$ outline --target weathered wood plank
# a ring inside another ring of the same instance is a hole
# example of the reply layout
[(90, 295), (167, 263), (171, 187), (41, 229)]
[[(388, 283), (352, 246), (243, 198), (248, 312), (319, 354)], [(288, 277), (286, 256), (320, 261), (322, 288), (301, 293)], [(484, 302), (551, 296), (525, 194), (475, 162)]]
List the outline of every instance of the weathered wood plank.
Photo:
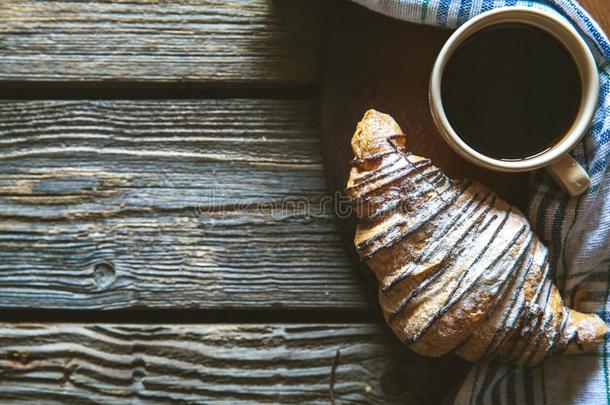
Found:
[(0, 80), (35, 81), (147, 81), (164, 82), (203, 81), (211, 83), (297, 83), (314, 82), (318, 77), (321, 45), (328, 2), (324, 0), (271, 1), (267, 0), (239, 0), (153, 1), (145, 0), (108, 2), (104, 1), (55, 1), (3, 0), (0, 5)]
[(340, 354), (335, 373), (334, 392), (337, 403), (420, 404), (437, 403), (460, 377), (460, 373), (443, 375), (456, 361), (452, 359), (432, 360), (420, 357), (403, 348), (381, 326), (364, 324), (342, 325), (172, 325), (168, 326), (55, 324), (51, 325), (4, 325), (0, 329), (0, 400), (7, 401), (98, 403), (168, 402), (249, 404), (254, 403), (313, 403), (328, 404), (332, 365), (338, 349)]
[(307, 308), (316, 307), (361, 308), (367, 305), (358, 276), (353, 270), (336, 227), (332, 207), (319, 208), (327, 193), (321, 165), (318, 138), (317, 102), (293, 100), (196, 100), (134, 101), (109, 100), (103, 101), (2, 101), (0, 105), (0, 307), (26, 307), (100, 309), (144, 307), (169, 308)]

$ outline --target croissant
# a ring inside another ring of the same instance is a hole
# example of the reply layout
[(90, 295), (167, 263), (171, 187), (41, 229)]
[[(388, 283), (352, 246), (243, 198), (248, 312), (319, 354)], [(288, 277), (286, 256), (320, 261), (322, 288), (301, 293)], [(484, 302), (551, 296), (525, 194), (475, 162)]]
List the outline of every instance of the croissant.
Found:
[(359, 255), (375, 274), (379, 283), (379, 302), (386, 321), (399, 339), (417, 353), (435, 357), (452, 351), (466, 360), (481, 363), (497, 356), (515, 364), (535, 365), (552, 353), (578, 353), (593, 350), (608, 331), (606, 324), (597, 315), (580, 313), (565, 306), (557, 289), (549, 278), (548, 250), (532, 231), (524, 214), (498, 197), (491, 189), (475, 181), (453, 181), (427, 159), (411, 154), (407, 147), (407, 138), (391, 116), (369, 109), (358, 125), (351, 142), (354, 155), (346, 191), (356, 211), (358, 223), (354, 242)]

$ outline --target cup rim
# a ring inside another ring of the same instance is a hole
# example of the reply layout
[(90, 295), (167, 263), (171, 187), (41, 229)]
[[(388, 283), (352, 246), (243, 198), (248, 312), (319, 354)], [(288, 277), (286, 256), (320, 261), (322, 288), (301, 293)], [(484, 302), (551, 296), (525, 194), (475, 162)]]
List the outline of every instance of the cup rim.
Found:
[[(573, 26), (559, 17), (540, 9), (522, 6), (506, 6), (482, 13), (463, 24), (449, 37), (437, 57), (432, 70), (429, 89), (429, 103), (433, 119), (442, 136), (452, 149), (464, 158), (480, 166), (496, 170), (512, 172), (528, 171), (549, 165), (571, 150), (585, 134), (593, 117), (599, 94), (599, 82), (597, 74), (597, 66), (589, 48)], [(560, 141), (549, 149), (533, 157), (512, 161), (496, 159), (478, 152), (463, 141), (451, 126), (443, 108), (441, 90), (442, 75), (447, 62), (459, 45), (470, 36), (484, 28), (505, 22), (519, 22), (536, 26), (548, 32), (567, 48), (574, 60), (580, 75), (582, 90), (581, 102), (579, 110), (572, 126)], [(570, 45), (556, 33), (561, 29), (574, 41)], [(540, 25), (526, 19), (523, 15), (528, 15), (535, 20), (544, 21), (547, 25)], [(575, 55), (575, 47), (580, 54)]]

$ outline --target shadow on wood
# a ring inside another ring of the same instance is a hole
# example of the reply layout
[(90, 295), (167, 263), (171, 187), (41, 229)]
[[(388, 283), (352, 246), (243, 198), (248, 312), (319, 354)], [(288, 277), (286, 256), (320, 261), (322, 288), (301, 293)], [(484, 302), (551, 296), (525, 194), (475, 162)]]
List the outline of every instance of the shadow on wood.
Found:
[[(373, 108), (392, 115), (397, 121), (408, 138), (408, 145), (413, 153), (430, 158), (449, 175), (455, 178), (469, 178), (479, 180), (491, 186), (505, 199), (521, 208), (525, 206), (527, 200), (528, 174), (508, 174), (489, 171), (468, 163), (452, 151), (436, 131), (429, 110), (427, 95), (429, 76), (436, 56), (451, 31), (401, 22), (378, 15), (346, 2), (340, 4), (333, 20), (334, 28), (328, 49), (321, 91), (321, 122), (322, 150), (329, 188), (332, 193), (343, 193), (348, 175), (348, 163), (353, 157), (350, 146), (351, 137), (359, 120), (367, 109)], [(352, 218), (340, 220), (342, 232), (355, 263), (359, 263), (352, 243), (356, 221)], [(457, 361), (448, 366), (430, 358), (429, 363), (441, 368), (446, 367), (445, 374), (463, 376), (467, 367), (466, 363)], [(371, 279), (371, 284), (376, 290), (376, 284), (369, 272), (365, 271), (366, 277)], [(367, 266), (361, 265), (362, 271)]]

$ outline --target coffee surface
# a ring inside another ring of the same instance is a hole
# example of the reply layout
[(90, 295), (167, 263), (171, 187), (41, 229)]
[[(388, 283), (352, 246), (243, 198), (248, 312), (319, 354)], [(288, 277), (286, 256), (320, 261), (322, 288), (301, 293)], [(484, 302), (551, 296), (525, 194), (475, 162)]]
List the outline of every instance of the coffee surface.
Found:
[(493, 158), (505, 160), (520, 160), (535, 156), (549, 149), (563, 137), (572, 125), (579, 109), (581, 98), (581, 83), (576, 64), (567, 49), (549, 33), (533, 26), (519, 23), (505, 23), (493, 26), (474, 34), (458, 47), (448, 61), (442, 78), (441, 87), (443, 108), (452, 127), (459, 137), (475, 150)]

